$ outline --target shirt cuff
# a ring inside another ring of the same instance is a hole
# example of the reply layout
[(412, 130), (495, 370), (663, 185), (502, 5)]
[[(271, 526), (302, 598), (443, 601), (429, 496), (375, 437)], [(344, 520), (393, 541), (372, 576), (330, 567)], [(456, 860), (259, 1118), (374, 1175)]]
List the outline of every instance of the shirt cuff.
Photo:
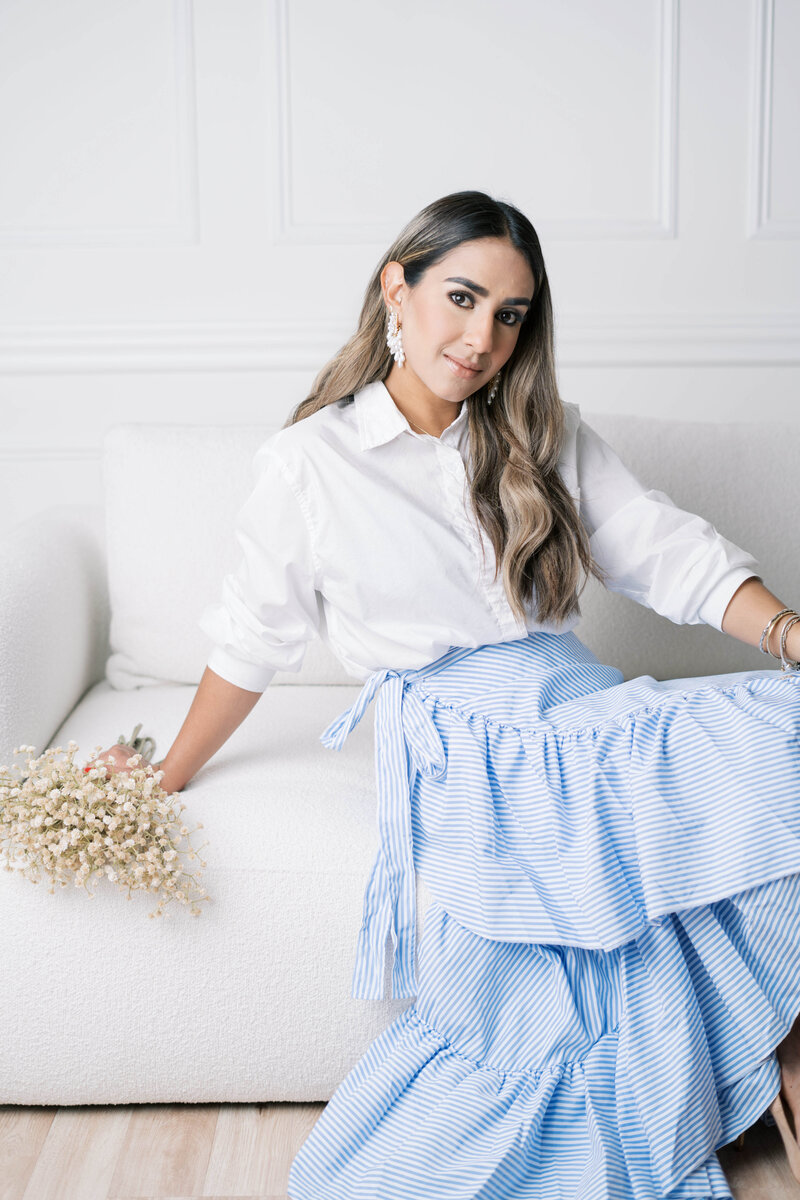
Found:
[(761, 578), (752, 568), (744, 567), (737, 567), (725, 574), (722, 579), (717, 582), (698, 610), (698, 615), (701, 620), (721, 631), (723, 618), (728, 604), (735, 593), (744, 581), (750, 578)]
[(206, 665), (218, 675), (230, 683), (247, 691), (260, 692), (265, 691), (276, 673), (275, 669), (256, 664), (237, 658), (221, 647), (217, 646), (212, 649)]

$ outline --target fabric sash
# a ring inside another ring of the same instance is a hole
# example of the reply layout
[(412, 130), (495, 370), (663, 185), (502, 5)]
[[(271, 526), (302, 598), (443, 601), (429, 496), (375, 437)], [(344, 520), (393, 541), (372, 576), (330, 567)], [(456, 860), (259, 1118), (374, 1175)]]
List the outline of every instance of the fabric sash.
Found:
[(384, 667), (370, 675), (355, 702), (329, 725), (319, 738), (325, 747), (341, 750), (348, 735), (360, 721), (371, 701), (377, 696), (375, 723), (375, 762), (377, 793), (377, 815), (380, 845), (365, 892), (362, 923), (358, 939), (351, 994), (354, 998), (384, 999), (384, 973), (387, 934), (392, 938), (392, 996), (400, 999), (417, 995), (416, 956), (416, 896), (411, 813), (411, 796), (416, 771), (430, 778), (442, 777), (446, 769), (446, 759), (441, 739), (430, 715), (417, 693), (407, 685), (435, 673), (474, 652), (474, 647), (453, 647), (437, 660), (419, 669), (397, 670)]

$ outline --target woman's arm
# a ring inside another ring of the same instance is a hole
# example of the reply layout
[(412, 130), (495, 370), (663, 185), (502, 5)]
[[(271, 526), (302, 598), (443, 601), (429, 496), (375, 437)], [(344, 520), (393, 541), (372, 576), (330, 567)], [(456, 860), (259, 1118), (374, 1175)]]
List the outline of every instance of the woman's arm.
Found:
[[(160, 785), (168, 793), (180, 791), (196, 773), (221, 747), (254, 707), (263, 692), (246, 690), (229, 682), (206, 667), (191, 706), (178, 734), (164, 759), (153, 766), (165, 772)], [(113, 773), (128, 770), (127, 761), (133, 754), (131, 747), (115, 744), (87, 764), (87, 769), (98, 764), (99, 759)]]
[[(575, 448), (581, 519), (590, 536), (591, 553), (607, 575), (606, 587), (650, 608), (678, 624), (706, 623), (720, 630), (727, 603), (740, 585), (758, 574), (758, 562), (751, 554), (727, 540), (703, 516), (678, 508), (665, 493), (645, 487), (604, 440), (582, 421), (576, 431)], [(767, 621), (763, 622), (755, 636), (756, 644)], [(770, 613), (767, 620), (780, 610), (780, 606)]]
[(177, 736), (164, 759), (155, 766), (165, 772), (160, 786), (167, 792), (180, 791), (196, 773), (223, 745), (254, 707), (263, 693), (245, 690), (227, 681), (206, 666), (189, 711)]
[[(759, 645), (763, 631), (772, 618), (789, 605), (785, 604), (767, 589), (757, 577), (751, 577), (743, 582), (736, 591), (726, 607), (722, 623), (722, 631), (751, 645)], [(800, 661), (800, 621), (792, 626), (787, 636), (785, 649), (788, 658)], [(780, 651), (780, 635), (784, 622), (790, 618), (786, 617), (777, 622), (770, 637), (770, 649), (777, 655)]]

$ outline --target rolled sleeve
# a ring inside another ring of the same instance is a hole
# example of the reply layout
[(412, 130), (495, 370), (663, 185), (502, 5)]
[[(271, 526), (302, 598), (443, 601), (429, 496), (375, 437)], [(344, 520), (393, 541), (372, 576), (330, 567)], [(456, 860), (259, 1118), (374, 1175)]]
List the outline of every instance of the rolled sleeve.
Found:
[(237, 656), (229, 648), (218, 645), (212, 649), (207, 662), (208, 667), (222, 678), (238, 687), (248, 691), (259, 692), (265, 691), (276, 673), (275, 669), (248, 662)]
[(706, 519), (677, 507), (665, 493), (644, 487), (606, 443), (582, 422), (578, 437), (578, 469), (582, 520), (589, 532), (592, 553), (607, 575), (607, 586), (679, 624), (709, 624), (720, 630), (727, 604), (740, 584), (757, 573), (757, 559), (722, 536)]
[(300, 671), (308, 643), (320, 634), (319, 598), (316, 586), (318, 576), (308, 512), (301, 492), (294, 484), (284, 463), (271, 449), (262, 447), (255, 459), (257, 479), (253, 492), (237, 515), (235, 533), (242, 554), (237, 569), (223, 579), (221, 601), (206, 608), (198, 623), (214, 644), (207, 662), (211, 670), (236, 686), (253, 691), (265, 691), (277, 671)]
[(742, 566), (733, 568), (725, 573), (707, 596), (699, 610), (700, 620), (721, 630), (725, 612), (730, 601), (742, 583), (751, 578), (761, 578), (751, 566)]

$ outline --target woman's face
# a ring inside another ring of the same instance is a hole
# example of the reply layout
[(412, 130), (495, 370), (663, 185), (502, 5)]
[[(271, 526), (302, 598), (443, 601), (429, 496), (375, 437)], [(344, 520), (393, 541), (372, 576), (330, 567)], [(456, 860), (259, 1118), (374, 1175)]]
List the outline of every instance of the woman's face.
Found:
[(393, 365), (392, 372), (408, 372), (404, 384), (415, 378), (437, 398), (460, 402), (489, 382), (509, 359), (517, 343), (521, 323), (530, 308), (534, 290), (533, 274), (527, 260), (507, 239), (483, 238), (462, 243), (429, 269), (413, 289), (405, 283), (402, 265), (395, 262), (387, 264), (382, 275), (384, 298), (389, 309), (397, 310), (406, 358), (403, 368)]

